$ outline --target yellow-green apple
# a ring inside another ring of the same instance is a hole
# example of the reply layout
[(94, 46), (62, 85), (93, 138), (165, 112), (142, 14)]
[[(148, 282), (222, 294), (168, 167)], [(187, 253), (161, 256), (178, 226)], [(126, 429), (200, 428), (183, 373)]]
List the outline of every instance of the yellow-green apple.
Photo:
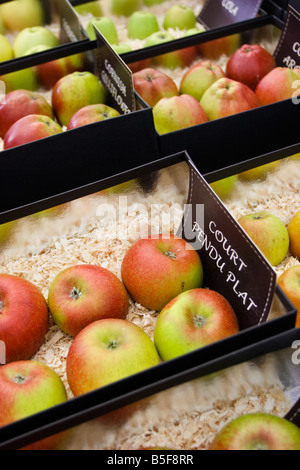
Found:
[(169, 360), (216, 342), (233, 335), (239, 332), (239, 324), (235, 313), (232, 307), (224, 296), (213, 290), (201, 288), (197, 288), (186, 291), (180, 294), (170, 301), (162, 310), (159, 314), (155, 325), (154, 334), (154, 343), (162, 360)]
[(230, 196), (235, 187), (238, 180), (238, 175), (232, 175), (230, 176), (214, 182), (210, 183), (210, 185), (214, 191), (222, 200), (225, 199)]
[(5, 28), (2, 17), (1, 16), (1, 12), (0, 14), (0, 34), (3, 35), (5, 34)]
[[(47, 90), (49, 90), (53, 88), (58, 80), (64, 76), (77, 71), (84, 71), (86, 68), (86, 61), (84, 53), (78, 53), (73, 55), (60, 58), (47, 62), (38, 64), (34, 68), (40, 85)], [(25, 55), (29, 55), (42, 52), (51, 49), (51, 46), (40, 45), (42, 46), (36, 46), (28, 50)]]
[(131, 322), (125, 319), (108, 318), (91, 323), (78, 334), (73, 341), (69, 350), (66, 363), (67, 379), (72, 392), (75, 397), (120, 380), (155, 366), (159, 364), (160, 359), (153, 342), (143, 329)]
[(135, 11), (139, 9), (140, 5), (140, 0), (111, 0), (111, 5), (110, 3), (112, 13), (118, 16), (121, 16), (128, 17)]
[(52, 48), (59, 45), (59, 40), (51, 30), (43, 26), (32, 27), (23, 29), (16, 37), (13, 45), (14, 53), (16, 57), (20, 57), (25, 55), (27, 51), (35, 46), (46, 45)]
[(177, 86), (173, 79), (167, 74), (156, 69), (152, 68), (145, 68), (133, 74), (133, 81), (134, 87), (136, 91), (143, 99), (149, 106), (154, 107), (157, 102), (161, 99), (165, 97), (179, 96), (179, 91)]
[(189, 95), (183, 95), (175, 96), (168, 98), (162, 98), (153, 108), (153, 116), (155, 128), (159, 134), (163, 134), (171, 132), (193, 126), (204, 123), (208, 121), (206, 114), (202, 107), (196, 99)]
[(78, 111), (72, 117), (66, 129), (69, 130), (82, 126), (96, 122), (98, 122), (120, 116), (120, 113), (115, 109), (107, 105), (103, 104), (96, 104), (92, 105), (89, 105), (82, 108)]
[(290, 242), (290, 250), (292, 255), (297, 258), (300, 259), (300, 210), (298, 210), (298, 211), (294, 213), (291, 219), (288, 224), (287, 228), (289, 236)]
[[(153, 64), (161, 66), (168, 68), (172, 70), (176, 68), (183, 68), (191, 65), (197, 56), (197, 46), (191, 46), (186, 48), (185, 48), (163, 54), (157, 56), (152, 59)], [(144, 47), (150, 47), (171, 41), (173, 41), (175, 38), (170, 32), (166, 31), (159, 31), (151, 35), (145, 40)]]
[(14, 57), (14, 53), (13, 48), (11, 44), (7, 38), (4, 35), (0, 34), (0, 62), (1, 62), (13, 59)]
[(287, 450), (300, 450), (300, 430), (297, 425), (284, 418), (279, 417), (266, 413), (250, 413), (238, 417), (230, 421), (217, 433), (210, 447), (210, 450)]
[(143, 0), (143, 4), (149, 7), (159, 4), (163, 3), (166, 0)]
[(287, 229), (281, 220), (273, 214), (265, 211), (250, 213), (239, 218), (238, 222), (272, 266), (278, 266), (285, 258), (289, 249), (289, 235)]
[(205, 91), (214, 83), (219, 79), (226, 76), (223, 70), (219, 65), (214, 64), (210, 61), (201, 61), (194, 65), (187, 70), (184, 74), (181, 80), (179, 89), (181, 94), (187, 94), (192, 96), (200, 102), (201, 99)]
[(297, 310), (296, 323), (295, 327), (300, 327), (300, 266), (299, 264), (286, 269), (278, 278), (278, 284), (293, 304)]
[(245, 181), (251, 181), (266, 178), (269, 173), (273, 171), (280, 165), (280, 161), (275, 161), (253, 168), (244, 171), (239, 174), (239, 178)]
[(100, 1), (90, 1), (92, 2), (87, 2), (80, 5), (78, 5), (74, 6), (75, 11), (80, 15), (84, 15), (89, 14), (93, 15), (94, 17), (98, 17), (102, 16), (103, 12), (102, 6)]
[(95, 265), (76, 265), (62, 271), (55, 277), (50, 286), (48, 297), (48, 304), (50, 312), (56, 324), (65, 332), (70, 335), (75, 337), (80, 331), (92, 322), (105, 318), (118, 318), (125, 319), (128, 311), (129, 303), (128, 295), (124, 286), (117, 276), (109, 270)]
[[(5, 426), (36, 414), (66, 402), (67, 400), (67, 395), (65, 387), (61, 379), (53, 369), (43, 363), (33, 360), (27, 360), (23, 361), (18, 361), (5, 365), (0, 368), (0, 399), (1, 403), (0, 414), (0, 427)], [(50, 436), (25, 447), (21, 450), (58, 450), (63, 443), (66, 436), (67, 435), (63, 432)]]
[(194, 28), (196, 25), (196, 17), (193, 9), (186, 5), (179, 4), (175, 4), (169, 8), (166, 12), (164, 16), (163, 22), (163, 26), (165, 30), (169, 29), (169, 28), (182, 30)]
[(0, 76), (0, 80), (4, 81), (6, 88), (6, 92), (8, 92), (19, 89), (26, 89), (31, 91), (35, 91), (39, 88), (39, 84), (36, 73), (33, 67), (22, 69)]
[(218, 38), (198, 45), (198, 50), (201, 55), (206, 59), (211, 60), (217, 60), (223, 55), (227, 56), (231, 56), (240, 46), (241, 42), (241, 35), (237, 33), (232, 35), (225, 37)]
[(63, 131), (61, 126), (54, 120), (47, 116), (40, 114), (32, 114), (24, 117), (15, 122), (8, 130), (5, 136), (3, 146), (4, 150), (19, 146), (31, 142), (55, 135), (60, 133)]
[(5, 245), (10, 238), (13, 233), (16, 223), (15, 221), (11, 221), (0, 225), (0, 249)]
[(100, 17), (95, 17), (90, 20), (86, 29), (87, 34), (90, 40), (96, 40), (96, 34), (94, 28), (94, 26), (102, 33), (105, 38), (110, 44), (114, 44), (118, 43), (118, 33), (115, 24), (111, 18), (102, 16)]
[(127, 27), (128, 37), (131, 39), (138, 39), (142, 40), (147, 38), (152, 34), (159, 31), (159, 26), (158, 21), (156, 17), (152, 12), (148, 11), (135, 11), (130, 17), (128, 21)]
[(45, 20), (44, 15), (44, 10), (39, 0), (15, 0), (11, 1), (8, 1), (0, 5), (0, 13), (5, 27), (8, 31), (13, 32), (20, 31), (25, 28), (28, 27), (40, 26), (43, 25)]
[(144, 239), (140, 239), (132, 245), (124, 256), (121, 267), (121, 274), (123, 282), (130, 295), (134, 300), (147, 308), (154, 310), (159, 311), (172, 299), (180, 293), (190, 289), (202, 286), (203, 278), (203, 267), (199, 255), (192, 245), (181, 238), (174, 235), (168, 235), (160, 234), (156, 236), (150, 236)]
[[(297, 95), (297, 90), (293, 86), (294, 83), (300, 80), (300, 69), (290, 69), (286, 67), (276, 67), (261, 79), (256, 88), (255, 92), (261, 105), (266, 105), (274, 103), (283, 100), (292, 98)], [(300, 94), (300, 90), (298, 94)]]
[(257, 44), (250, 45), (248, 44), (243, 44), (229, 59), (226, 65), (226, 73), (227, 77), (245, 84), (254, 91), (256, 88), (260, 80), (277, 66), (273, 55), (263, 47)]
[(6, 363), (30, 359), (37, 351), (43, 342), (48, 329), (49, 317), (48, 309), (46, 301), (38, 287), (32, 283), (24, 279), (17, 276), (6, 274), (0, 274), (0, 340), (3, 341), (6, 347)]
[(39, 114), (48, 116), (52, 119), (54, 118), (53, 111), (51, 106), (43, 95), (39, 93), (26, 90), (19, 89), (6, 94), (6, 95), (0, 103), (0, 137), (4, 138), (6, 133), (13, 124), (21, 118), (31, 114)]
[(64, 126), (68, 125), (71, 118), (79, 109), (92, 104), (105, 103), (106, 93), (103, 86), (96, 75), (88, 71), (84, 71), (80, 72), (74, 72), (63, 77), (56, 83), (52, 91), (52, 105), (55, 114), (60, 124)]
[(119, 43), (117, 44), (113, 44), (111, 45), (113, 49), (114, 49), (116, 53), (120, 55), (126, 53), (127, 53), (132, 51), (132, 47), (129, 44), (125, 43)]
[(204, 93), (200, 101), (200, 103), (210, 121), (228, 116), (253, 109), (259, 106), (258, 100), (256, 94), (248, 87), (242, 83), (225, 77), (219, 79), (208, 88)]

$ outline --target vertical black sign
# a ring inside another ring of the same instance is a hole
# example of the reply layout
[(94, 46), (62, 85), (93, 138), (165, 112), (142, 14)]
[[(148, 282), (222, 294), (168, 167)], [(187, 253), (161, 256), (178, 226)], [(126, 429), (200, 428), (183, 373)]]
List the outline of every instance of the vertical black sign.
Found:
[(195, 167), (193, 163), (189, 160), (190, 172), (190, 182), (189, 195), (182, 222), (178, 235), (182, 237), (197, 250), (203, 263), (204, 275), (204, 286), (215, 290), (224, 296), (232, 306), (238, 318), (240, 327), (242, 329), (254, 326), (266, 321), (272, 305), (276, 286), (276, 273), (262, 254), (231, 215), (217, 196)]
[(83, 39), (87, 39), (87, 38), (81, 25), (78, 17), (75, 11), (72, 6), (68, 0), (59, 0), (60, 25), (60, 41), (62, 44), (70, 42), (76, 42)]
[(293, 6), (289, 5), (287, 18), (284, 29), (282, 35), (275, 52), (274, 57), (276, 61), (277, 66), (282, 67), (287, 67), (292, 69), (296, 68), (300, 68), (300, 12), (296, 10)]
[(256, 17), (262, 4), (262, 0), (207, 0), (203, 8), (198, 17), (198, 21), (204, 25), (208, 29), (212, 29), (232, 24), (250, 19)]
[(97, 43), (96, 61), (98, 76), (107, 92), (107, 104), (116, 109), (122, 114), (127, 114), (136, 110), (135, 96), (134, 91), (132, 73), (128, 66), (114, 50), (97, 28), (94, 28), (96, 33)]

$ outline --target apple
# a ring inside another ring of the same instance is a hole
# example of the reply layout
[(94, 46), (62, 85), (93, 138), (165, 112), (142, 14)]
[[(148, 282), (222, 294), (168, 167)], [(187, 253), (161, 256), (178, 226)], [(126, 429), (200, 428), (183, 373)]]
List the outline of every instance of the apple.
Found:
[(300, 264), (287, 268), (277, 279), (278, 284), (289, 299), (295, 307), (297, 311), (296, 324), (296, 328), (300, 326)]
[(255, 413), (242, 415), (230, 421), (217, 433), (210, 447), (210, 450), (277, 450), (300, 450), (300, 429), (295, 424), (284, 418), (279, 417), (266, 413)]
[(96, 40), (96, 34), (94, 28), (94, 26), (102, 33), (105, 38), (110, 44), (114, 44), (118, 43), (118, 33), (115, 25), (111, 18), (107, 17), (96, 17), (89, 21), (86, 31), (88, 36), (90, 40)]
[(145, 68), (148, 68), (152, 66), (152, 61), (149, 57), (149, 59), (145, 59), (141, 60), (131, 63), (127, 64), (130, 69), (133, 72), (131, 73), (135, 73)]
[(289, 237), (287, 229), (281, 220), (275, 215), (265, 211), (250, 213), (239, 218), (238, 222), (240, 225), (252, 240), (272, 266), (278, 266), (285, 258), (289, 249)]
[(0, 34), (3, 35), (5, 34), (5, 28), (1, 15), (0, 17)]
[(87, 2), (73, 7), (77, 13), (77, 14), (82, 15), (92, 14), (94, 17), (98, 17), (102, 16), (103, 12), (102, 6), (100, 1), (90, 1), (92, 2)]
[(160, 4), (166, 1), (167, 0), (143, 0), (143, 4), (148, 7), (152, 7), (152, 6)]
[(167, 235), (159, 234), (159, 235), (137, 240), (129, 249), (124, 256), (121, 267), (121, 274), (123, 282), (132, 299), (145, 307), (152, 310), (159, 311), (172, 299), (180, 293), (190, 289), (202, 286), (203, 278), (203, 269), (201, 260), (196, 250), (191, 245), (181, 238), (174, 235)]
[[(66, 402), (67, 400), (67, 395), (65, 387), (62, 381), (55, 371), (46, 365), (40, 362), (32, 360), (25, 360), (10, 363), (5, 365), (0, 368), (0, 400), (1, 404), (0, 413), (0, 427), (5, 426)], [(66, 434), (63, 432), (43, 439), (27, 446), (21, 450), (55, 450), (59, 448)]]
[(75, 338), (72, 343), (68, 353), (66, 367), (68, 383), (75, 397), (112, 383), (157, 365), (161, 362), (156, 349), (152, 341), (142, 328), (127, 320), (114, 318), (109, 318), (96, 321), (84, 328)]
[(33, 47), (41, 45), (46, 45), (53, 48), (59, 45), (59, 41), (52, 31), (47, 28), (43, 26), (38, 26), (34, 27), (26, 28), (19, 33), (15, 39), (13, 46), (15, 56), (18, 57), (24, 56), (27, 51)]
[(4, 247), (7, 242), (10, 238), (14, 231), (14, 230), (16, 223), (13, 221), (0, 225), (0, 249)]
[(111, 107), (104, 104), (97, 104), (93, 105), (89, 105), (80, 109), (75, 114), (71, 119), (67, 127), (67, 131), (78, 127), (96, 122), (98, 122), (120, 116), (120, 113), (115, 109)]
[(195, 27), (197, 21), (193, 9), (188, 6), (180, 4), (175, 4), (167, 10), (164, 16), (163, 22), (163, 26), (165, 30), (169, 29), (169, 28), (182, 30), (186, 29), (190, 29)]
[(196, 99), (189, 95), (183, 94), (181, 95), (168, 98), (162, 98), (153, 108), (153, 118), (156, 131), (160, 134), (164, 134), (182, 129), (204, 123), (208, 121), (207, 117), (202, 107)]
[(295, 212), (289, 223), (287, 227), (288, 232), (290, 241), (290, 249), (292, 256), (296, 257), (296, 258), (300, 259), (300, 210), (296, 211), (298, 212)]
[(211, 187), (218, 196), (219, 198), (223, 200), (230, 196), (235, 187), (238, 180), (238, 175), (234, 175), (227, 177), (217, 181), (210, 183)]
[(147, 38), (152, 34), (159, 31), (159, 25), (157, 19), (155, 15), (149, 11), (136, 11), (129, 18), (127, 27), (128, 37), (131, 39), (138, 39), (142, 40)]
[(14, 52), (12, 47), (10, 43), (6, 37), (1, 34), (0, 35), (0, 62), (1, 62), (13, 59), (14, 57)]
[(51, 106), (42, 94), (20, 89), (8, 93), (0, 103), (0, 137), (3, 138), (11, 126), (17, 121), (23, 117), (32, 114), (38, 114), (45, 115), (53, 119), (54, 119), (53, 111)]
[(255, 93), (245, 85), (240, 82), (224, 77), (214, 82), (204, 93), (200, 101), (200, 103), (210, 121), (228, 116), (256, 108), (259, 106), (258, 100)]
[[(261, 79), (256, 88), (255, 92), (261, 105), (266, 105), (271, 104), (276, 102), (294, 97), (297, 92), (293, 86), (294, 83), (300, 80), (300, 69), (290, 69), (286, 67), (276, 67)], [(300, 90), (298, 94), (300, 94)]]
[(40, 1), (38, 0), (15, 0), (11, 1), (8, 1), (0, 5), (0, 15), (2, 18), (5, 27), (8, 31), (13, 32), (20, 31), (25, 28), (28, 27), (40, 26), (43, 25), (45, 20), (44, 15), (44, 11)]
[(30, 67), (29, 68), (17, 70), (18, 71), (13, 72), (0, 76), (0, 80), (2, 80), (5, 84), (7, 93), (14, 90), (21, 89), (26, 89), (31, 91), (35, 91), (39, 89), (39, 84), (37, 76), (34, 68)]
[(257, 44), (252, 45), (244, 44), (231, 56), (226, 65), (226, 73), (227, 77), (245, 84), (254, 91), (260, 80), (267, 74), (276, 67), (274, 56), (263, 47)]
[(38, 287), (26, 280), (17, 276), (6, 274), (0, 274), (0, 340), (4, 342), (6, 347), (6, 363), (30, 359), (38, 350), (43, 342), (48, 328), (49, 317), (47, 303)]
[(133, 12), (138, 10), (140, 5), (140, 0), (111, 0), (111, 9), (112, 13), (118, 16), (120, 16), (129, 17)]
[(179, 89), (181, 94), (188, 94), (192, 96), (200, 102), (201, 99), (205, 91), (214, 83), (219, 79), (225, 76), (225, 74), (220, 66), (216, 65), (209, 61), (200, 61), (200, 62), (191, 67), (186, 71), (181, 80)]
[[(178, 67), (183, 68), (191, 65), (197, 56), (197, 46), (191, 46), (186, 48), (185, 48), (159, 55), (153, 58), (153, 64), (165, 67), (173, 70)], [(151, 47), (159, 44), (168, 42), (174, 40), (175, 38), (172, 34), (166, 31), (159, 31), (151, 35), (145, 40), (144, 47)]]
[(125, 319), (128, 311), (129, 303), (128, 295), (122, 283), (117, 276), (107, 269), (99, 266), (91, 265), (76, 265), (62, 271), (55, 277), (50, 286), (48, 297), (48, 305), (52, 316), (56, 324), (65, 332), (70, 335), (75, 337), (80, 331), (92, 322), (106, 318), (120, 318)]
[(146, 68), (133, 74), (133, 81), (134, 87), (136, 91), (143, 99), (149, 106), (154, 107), (157, 102), (161, 99), (165, 97), (179, 96), (179, 91), (177, 86), (173, 79), (168, 75), (156, 69), (152, 68)]
[[(211, 60), (217, 60), (223, 55), (227, 56), (231, 56), (240, 46), (241, 40), (241, 35), (238, 33), (225, 37), (218, 38), (207, 42), (202, 43), (198, 45), (198, 50), (201, 55), (206, 59)], [(204, 30), (204, 28), (202, 32), (206, 30)]]
[(280, 165), (280, 161), (274, 161), (269, 163), (253, 168), (244, 171), (239, 174), (239, 178), (245, 181), (250, 181), (262, 179), (266, 178), (269, 173), (273, 171)]
[(130, 52), (132, 51), (132, 47), (128, 44), (124, 43), (119, 43), (117, 44), (113, 44), (111, 45), (112, 47), (118, 55), (119, 55)]
[(70, 120), (79, 109), (92, 104), (105, 103), (106, 95), (106, 91), (96, 75), (88, 71), (84, 71), (80, 72), (74, 72), (63, 77), (56, 83), (52, 91), (52, 105), (55, 114), (59, 122), (62, 126), (67, 126)]
[(170, 360), (233, 335), (239, 332), (239, 327), (236, 315), (233, 309), (227, 300), (220, 294), (213, 290), (201, 288), (197, 288), (181, 293), (170, 301), (162, 310), (159, 314), (155, 325), (154, 334), (154, 343), (162, 360)]
[(17, 121), (10, 127), (5, 136), (3, 146), (4, 150), (12, 148), (18, 146), (41, 139), (61, 133), (62, 129), (60, 125), (55, 121), (49, 117), (44, 115), (38, 114), (31, 114), (22, 118)]

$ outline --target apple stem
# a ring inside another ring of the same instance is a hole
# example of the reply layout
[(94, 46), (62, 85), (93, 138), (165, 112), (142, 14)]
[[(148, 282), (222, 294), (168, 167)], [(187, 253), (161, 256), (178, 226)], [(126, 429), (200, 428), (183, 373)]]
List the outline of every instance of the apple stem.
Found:
[(77, 300), (81, 297), (82, 293), (80, 290), (75, 287), (74, 286), (70, 292), (70, 296), (73, 300)]

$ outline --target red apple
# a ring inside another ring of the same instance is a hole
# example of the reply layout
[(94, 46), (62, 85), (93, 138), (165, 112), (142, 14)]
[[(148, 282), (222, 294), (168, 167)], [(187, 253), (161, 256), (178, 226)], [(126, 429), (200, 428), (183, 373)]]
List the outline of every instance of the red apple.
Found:
[(60, 125), (52, 119), (47, 116), (35, 114), (31, 114), (22, 118), (17, 121), (10, 127), (5, 136), (4, 141), (3, 148), (8, 149), (34, 141), (47, 137), (55, 135), (62, 132), (62, 129)]
[(294, 87), (295, 83), (299, 82), (300, 78), (300, 69), (290, 69), (286, 67), (276, 67), (262, 78), (258, 84), (256, 88), (255, 92), (259, 101), (261, 105), (266, 105), (274, 103), (283, 100), (292, 98), (298, 94), (299, 96), (300, 90), (297, 94), (297, 88)]
[(4, 342), (6, 351), (6, 363), (10, 362), (30, 359), (37, 351), (43, 342), (46, 333), (48, 328), (49, 317), (47, 303), (38, 287), (26, 280), (16, 276), (5, 274), (0, 275), (0, 340)]
[(182, 95), (169, 98), (163, 98), (153, 107), (153, 117), (156, 130), (159, 134), (163, 134), (171, 132), (193, 126), (209, 121), (203, 108), (195, 98), (189, 95), (183, 94)]
[(128, 295), (122, 283), (117, 276), (107, 269), (93, 265), (78, 265), (66, 269), (58, 274), (52, 282), (49, 290), (48, 299), (48, 305), (53, 318), (55, 322), (63, 331), (72, 336), (76, 336), (84, 327), (97, 320), (104, 318), (126, 318), (128, 310), (129, 302)]
[(200, 348), (226, 338), (239, 332), (239, 327), (236, 315), (230, 304), (222, 295), (215, 291), (207, 289), (199, 288), (189, 290), (180, 294), (168, 303), (159, 314), (155, 327), (154, 336), (154, 342), (157, 349), (162, 360), (169, 360)]
[(43, 96), (39, 93), (21, 89), (8, 93), (3, 99), (0, 104), (0, 137), (4, 138), (6, 133), (12, 125), (21, 118), (31, 114), (39, 114), (47, 116), (54, 120), (53, 110), (51, 106)]
[(143, 99), (149, 106), (153, 107), (161, 98), (168, 97), (177, 96), (179, 93), (177, 86), (173, 79), (168, 75), (160, 71), (153, 68), (146, 68), (142, 70), (133, 74), (133, 81), (134, 87), (136, 91)]
[(216, 65), (209, 61), (201, 61), (188, 69), (183, 76), (180, 83), (180, 94), (187, 94), (192, 96), (200, 102), (201, 99), (204, 93), (214, 82), (223, 77), (225, 77), (225, 74), (220, 66)]
[(254, 413), (240, 416), (232, 420), (219, 431), (215, 437), (210, 447), (210, 450), (300, 450), (300, 429), (296, 425), (284, 418), (265, 413)]
[(93, 105), (89, 105), (82, 108), (74, 114), (68, 124), (67, 129), (68, 130), (92, 123), (101, 121), (120, 116), (119, 112), (113, 108), (104, 104), (95, 104)]
[(74, 396), (78, 396), (122, 379), (159, 364), (160, 359), (153, 343), (149, 336), (138, 326), (128, 320), (120, 319), (110, 318), (97, 321), (92, 323), (82, 330), (76, 337), (72, 343), (68, 353), (66, 366), (68, 383)]
[(253, 109), (259, 106), (259, 103), (256, 94), (248, 87), (242, 83), (225, 77), (218, 80), (205, 91), (201, 99), (200, 103), (210, 121), (216, 119), (228, 116)]
[(218, 38), (198, 45), (198, 50), (201, 55), (206, 59), (211, 60), (218, 60), (222, 55), (231, 56), (240, 46), (241, 37), (239, 33), (224, 37)]
[(300, 265), (298, 264), (289, 268), (288, 268), (279, 276), (278, 280), (278, 284), (293, 304), (297, 310), (296, 323), (296, 328), (300, 326)]
[(145, 59), (143, 60), (137, 61), (126, 65), (128, 65), (128, 66), (132, 72), (133, 73), (135, 73), (145, 68), (151, 67), (151, 59)]
[[(61, 404), (67, 401), (67, 394), (63, 383), (59, 376), (49, 367), (39, 362), (30, 360), (32, 361), (18, 361), (5, 365), (0, 368), (0, 427), (5, 426)], [(55, 450), (60, 446), (66, 436), (66, 432), (61, 432), (27, 446), (21, 450)]]
[(255, 90), (260, 80), (273, 69), (277, 66), (273, 55), (260, 45), (251, 45), (245, 44), (232, 55), (227, 63), (226, 72), (227, 77), (243, 83), (253, 90)]
[(132, 298), (137, 302), (150, 309), (159, 311), (172, 299), (180, 293), (187, 290), (197, 287), (201, 287), (203, 280), (203, 269), (201, 260), (197, 252), (191, 245), (181, 238), (173, 235), (160, 235), (150, 237), (136, 241), (130, 248), (125, 255), (122, 262), (121, 271), (122, 280)]

